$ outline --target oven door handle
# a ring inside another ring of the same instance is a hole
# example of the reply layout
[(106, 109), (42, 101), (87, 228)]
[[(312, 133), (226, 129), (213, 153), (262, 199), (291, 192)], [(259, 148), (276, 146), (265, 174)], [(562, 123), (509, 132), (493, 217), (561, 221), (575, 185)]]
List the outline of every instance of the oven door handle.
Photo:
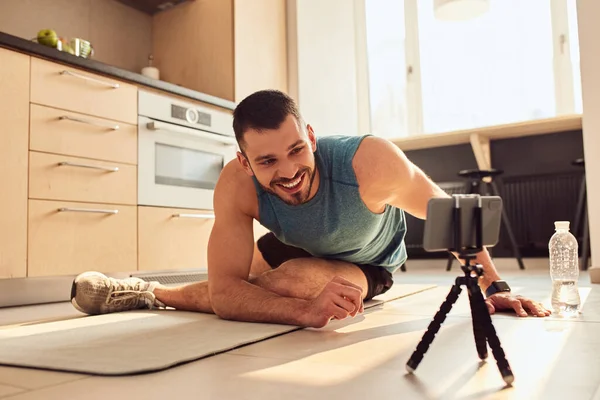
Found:
[(182, 213), (178, 213), (171, 216), (174, 218), (189, 218), (208, 219), (215, 219), (215, 218), (214, 214), (190, 214)]
[(183, 127), (177, 127), (159, 122), (155, 121), (152, 121), (145, 124), (148, 129), (153, 131), (162, 130), (186, 134), (204, 138), (204, 139), (221, 143), (225, 145), (234, 145), (238, 142), (233, 138), (220, 135), (219, 134), (209, 133), (200, 130), (181, 128)]

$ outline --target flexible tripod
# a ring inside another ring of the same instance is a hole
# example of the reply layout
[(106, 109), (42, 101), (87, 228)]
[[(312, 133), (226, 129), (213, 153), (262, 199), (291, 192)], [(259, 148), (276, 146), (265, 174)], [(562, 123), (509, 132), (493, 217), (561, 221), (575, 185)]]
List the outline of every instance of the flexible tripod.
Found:
[[(471, 265), (470, 262), (476, 258), (476, 254), (483, 249), (482, 242), (482, 216), (481, 197), (477, 195), (454, 195), (455, 202), (453, 210), (454, 240), (454, 248), (448, 250), (458, 252), (460, 259), (465, 259), (465, 264), (460, 266), (465, 275), (457, 277), (453, 286), (431, 322), (416, 349), (407, 363), (407, 369), (411, 374), (416, 370), (435, 337), (446, 317), (462, 291), (461, 285), (465, 285), (468, 291), (476, 349), (481, 361), (488, 357), (487, 346), (488, 341), (504, 381), (509, 385), (514, 381), (514, 377), (494, 327), (478, 282), (479, 277), (483, 275), (483, 268), (480, 264)], [(478, 200), (477, 205), (474, 209), (474, 216), (476, 232), (476, 245), (464, 247), (461, 243), (460, 197), (474, 197)]]

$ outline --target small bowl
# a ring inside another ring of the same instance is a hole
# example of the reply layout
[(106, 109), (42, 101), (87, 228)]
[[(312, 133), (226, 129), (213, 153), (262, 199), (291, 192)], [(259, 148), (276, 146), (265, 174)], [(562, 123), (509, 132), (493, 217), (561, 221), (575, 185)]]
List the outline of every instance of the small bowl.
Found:
[(89, 58), (93, 56), (94, 52), (93, 48), (90, 42), (86, 40), (78, 38), (72, 38), (69, 42), (70, 48), (74, 51), (74, 55), (84, 58)]

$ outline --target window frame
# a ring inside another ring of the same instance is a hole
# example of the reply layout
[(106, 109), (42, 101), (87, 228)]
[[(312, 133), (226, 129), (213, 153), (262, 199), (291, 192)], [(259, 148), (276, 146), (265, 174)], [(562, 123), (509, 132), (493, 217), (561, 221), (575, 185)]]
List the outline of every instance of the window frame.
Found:
[[(553, 63), (555, 90), (556, 117), (576, 114), (575, 109), (573, 64), (571, 59), (568, 8), (568, 0), (550, 0), (553, 52)], [(417, 0), (404, 0), (405, 24), (405, 55), (407, 70), (403, 72), (406, 74), (406, 106), (408, 113), (407, 127), (409, 136), (428, 135), (423, 128), (423, 110), (421, 78), (418, 15)], [(355, 0), (356, 19), (361, 21), (361, 29), (357, 31), (357, 47), (366, 46), (366, 15), (364, 5), (364, 0)], [(364, 124), (371, 129), (372, 125), (371, 117), (370, 102), (368, 98), (360, 106), (359, 114), (368, 120)], [(368, 89), (362, 92), (365, 96), (369, 96), (368, 85), (368, 73), (358, 77), (359, 85)], [(365, 50), (357, 60), (358, 64), (366, 65), (366, 71), (368, 71), (368, 61)], [(429, 133), (434, 135), (439, 133)]]

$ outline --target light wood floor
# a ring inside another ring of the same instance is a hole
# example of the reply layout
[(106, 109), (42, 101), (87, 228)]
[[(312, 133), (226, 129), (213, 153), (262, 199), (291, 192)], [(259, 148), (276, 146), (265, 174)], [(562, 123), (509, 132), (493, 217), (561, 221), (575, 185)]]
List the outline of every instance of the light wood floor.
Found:
[[(600, 399), (600, 288), (589, 283), (588, 273), (581, 273), (579, 284), (584, 307), (582, 316), (573, 320), (557, 318), (519, 318), (511, 314), (494, 314), (493, 322), (515, 376), (514, 386), (505, 388), (491, 353), (487, 362), (480, 364), (474, 345), (466, 290), (461, 296), (414, 375), (407, 374), (405, 365), (459, 272), (457, 264), (452, 272), (445, 272), (443, 259), (434, 262), (414, 261), (408, 264), (408, 272), (395, 275), (397, 283), (438, 283), (438, 288), (379, 306), (351, 320), (337, 321), (320, 330), (306, 329), (158, 373), (128, 377), (92, 377), (84, 375), (0, 367), (0, 398), (17, 400), (58, 399), (112, 400), (117, 399), (326, 399), (557, 399), (561, 400)], [(510, 260), (498, 260), (498, 269), (518, 293), (532, 297), (549, 305), (550, 281), (545, 260), (527, 260), (528, 270), (520, 272)], [(3, 325), (49, 318), (66, 318), (76, 313), (68, 303), (0, 310)]]

